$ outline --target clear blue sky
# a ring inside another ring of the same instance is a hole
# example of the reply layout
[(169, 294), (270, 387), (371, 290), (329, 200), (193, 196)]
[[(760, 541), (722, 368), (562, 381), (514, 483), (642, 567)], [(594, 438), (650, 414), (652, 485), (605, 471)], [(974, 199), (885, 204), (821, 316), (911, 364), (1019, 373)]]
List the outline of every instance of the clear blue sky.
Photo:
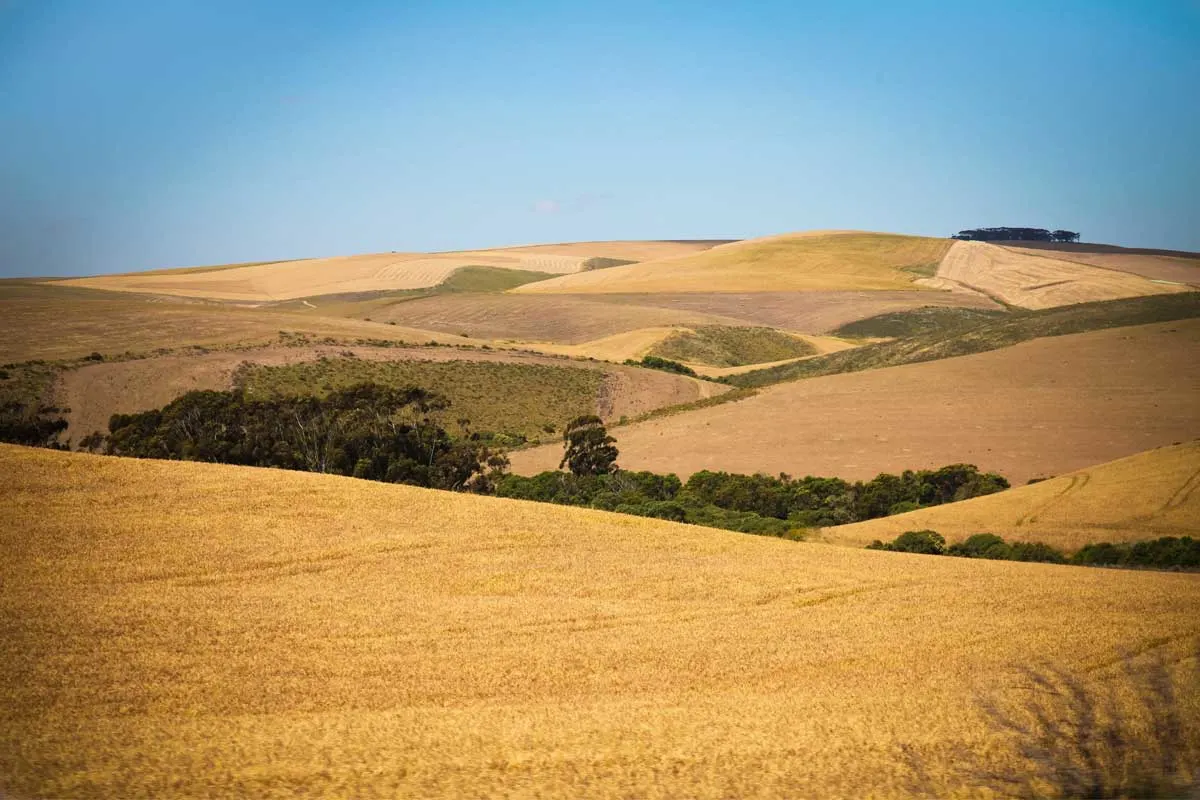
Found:
[(811, 228), (853, 228), (944, 236), (972, 226), (1023, 225), (1079, 229), (1086, 240), (1200, 251), (1200, 4), (1192, 0), (1015, 0), (1011, 2), (594, 2), (335, 2), (299, 0), (0, 0), (0, 275), (84, 274), (170, 266), (393, 250), (429, 250), (582, 239), (744, 237)]

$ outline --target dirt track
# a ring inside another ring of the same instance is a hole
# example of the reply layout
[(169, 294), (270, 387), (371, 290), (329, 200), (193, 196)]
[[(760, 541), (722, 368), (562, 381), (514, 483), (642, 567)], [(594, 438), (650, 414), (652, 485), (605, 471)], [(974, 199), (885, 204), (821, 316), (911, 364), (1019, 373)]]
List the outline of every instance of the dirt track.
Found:
[[(1017, 485), (1033, 477), (1059, 474), (1200, 436), (1200, 319), (1035, 340), (999, 351), (927, 363), (810, 379), (771, 387), (749, 399), (615, 429), (622, 467), (688, 475), (699, 470), (828, 475), (864, 480), (876, 474), (965, 462), (1003, 474)], [(556, 467), (558, 448), (538, 448), (513, 454), (514, 471), (529, 473)]]
[(106, 431), (110, 415), (158, 408), (188, 391), (229, 389), (234, 371), (244, 362), (266, 365), (280, 365), (312, 361), (323, 356), (333, 358), (350, 350), (360, 359), (380, 360), (479, 361), (535, 364), (603, 370), (610, 376), (597, 403), (597, 413), (606, 419), (634, 416), (665, 406), (686, 403), (728, 390), (725, 386), (646, 369), (520, 353), (439, 348), (300, 347), (271, 347), (251, 350), (163, 356), (157, 358), (90, 365), (64, 373), (55, 391), (56, 404), (68, 408), (69, 436), (76, 441), (93, 431)]

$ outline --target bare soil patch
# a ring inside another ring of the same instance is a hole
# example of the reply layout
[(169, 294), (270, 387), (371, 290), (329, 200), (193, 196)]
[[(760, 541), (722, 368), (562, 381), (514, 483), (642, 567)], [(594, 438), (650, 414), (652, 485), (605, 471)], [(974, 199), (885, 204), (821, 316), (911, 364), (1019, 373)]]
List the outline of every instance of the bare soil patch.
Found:
[(947, 291), (841, 291), (773, 292), (735, 293), (677, 293), (594, 295), (597, 300), (622, 305), (635, 305), (740, 320), (743, 324), (767, 326), (800, 333), (818, 334), (830, 332), (847, 323), (883, 314), (929, 306), (998, 309), (1002, 306), (975, 292)]
[[(618, 428), (615, 432), (623, 467), (689, 475), (701, 469), (838, 476), (849, 479), (867, 479), (879, 474), (965, 462), (1000, 473), (1018, 485), (1036, 476), (1056, 475), (1200, 436), (1200, 360), (1200, 319), (1041, 339), (978, 355), (803, 380), (769, 387), (748, 399)], [(531, 474), (557, 465), (554, 451), (539, 448), (514, 454), (514, 471)]]

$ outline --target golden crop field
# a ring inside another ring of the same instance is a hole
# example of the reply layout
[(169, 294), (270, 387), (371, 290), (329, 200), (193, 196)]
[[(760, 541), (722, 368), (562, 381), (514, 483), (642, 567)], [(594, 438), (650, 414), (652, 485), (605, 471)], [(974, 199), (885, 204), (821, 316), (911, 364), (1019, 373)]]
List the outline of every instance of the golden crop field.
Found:
[(823, 541), (863, 546), (876, 539), (890, 541), (905, 531), (931, 529), (942, 534), (950, 544), (981, 532), (995, 533), (1008, 540), (1042, 542), (1069, 552), (1089, 543), (1138, 541), (1168, 536), (1195, 536), (1200, 530), (1200, 439), (1147, 452), (992, 495), (961, 502), (823, 530)]
[[(461, 495), (319, 475), (193, 463), (140, 461), (0, 446), (0, 539), (4, 568), (0, 599), (0, 792), (13, 797), (697, 797), (854, 797), (967, 793), (960, 770), (963, 752), (1010, 759), (977, 708), (977, 697), (1022, 697), (1019, 666), (1045, 661), (1103, 682), (1119, 672), (1122, 652), (1180, 658), (1200, 632), (1200, 576), (914, 556), (770, 539), (600, 512)], [(918, 759), (925, 776), (914, 791), (903, 748)]]
[(1191, 287), (1181, 284), (1164, 283), (1130, 273), (1053, 257), (1026, 249), (1002, 247), (984, 242), (960, 241), (954, 243), (938, 268), (935, 281), (959, 284), (982, 292), (1005, 303), (1025, 308), (1038, 309), (1121, 298), (1189, 291)]
[(519, 287), (511, 291), (523, 294), (568, 293), (754, 292), (834, 290), (881, 290), (920, 289), (913, 281), (920, 275), (930, 275), (950, 247), (951, 241), (921, 237), (857, 232), (812, 232), (805, 234), (788, 234), (721, 245), (695, 254), (569, 275)]

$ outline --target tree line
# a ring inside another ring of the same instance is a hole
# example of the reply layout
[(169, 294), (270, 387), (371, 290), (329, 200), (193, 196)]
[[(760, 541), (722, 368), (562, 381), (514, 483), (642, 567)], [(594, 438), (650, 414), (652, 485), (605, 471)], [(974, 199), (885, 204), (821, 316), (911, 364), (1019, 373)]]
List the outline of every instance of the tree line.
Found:
[(1062, 243), (1078, 242), (1080, 238), (1080, 233), (1061, 229), (1053, 231), (1039, 228), (1009, 227), (992, 227), (990, 228), (966, 229), (960, 231), (950, 238), (961, 240), (988, 241), (1036, 241)]

